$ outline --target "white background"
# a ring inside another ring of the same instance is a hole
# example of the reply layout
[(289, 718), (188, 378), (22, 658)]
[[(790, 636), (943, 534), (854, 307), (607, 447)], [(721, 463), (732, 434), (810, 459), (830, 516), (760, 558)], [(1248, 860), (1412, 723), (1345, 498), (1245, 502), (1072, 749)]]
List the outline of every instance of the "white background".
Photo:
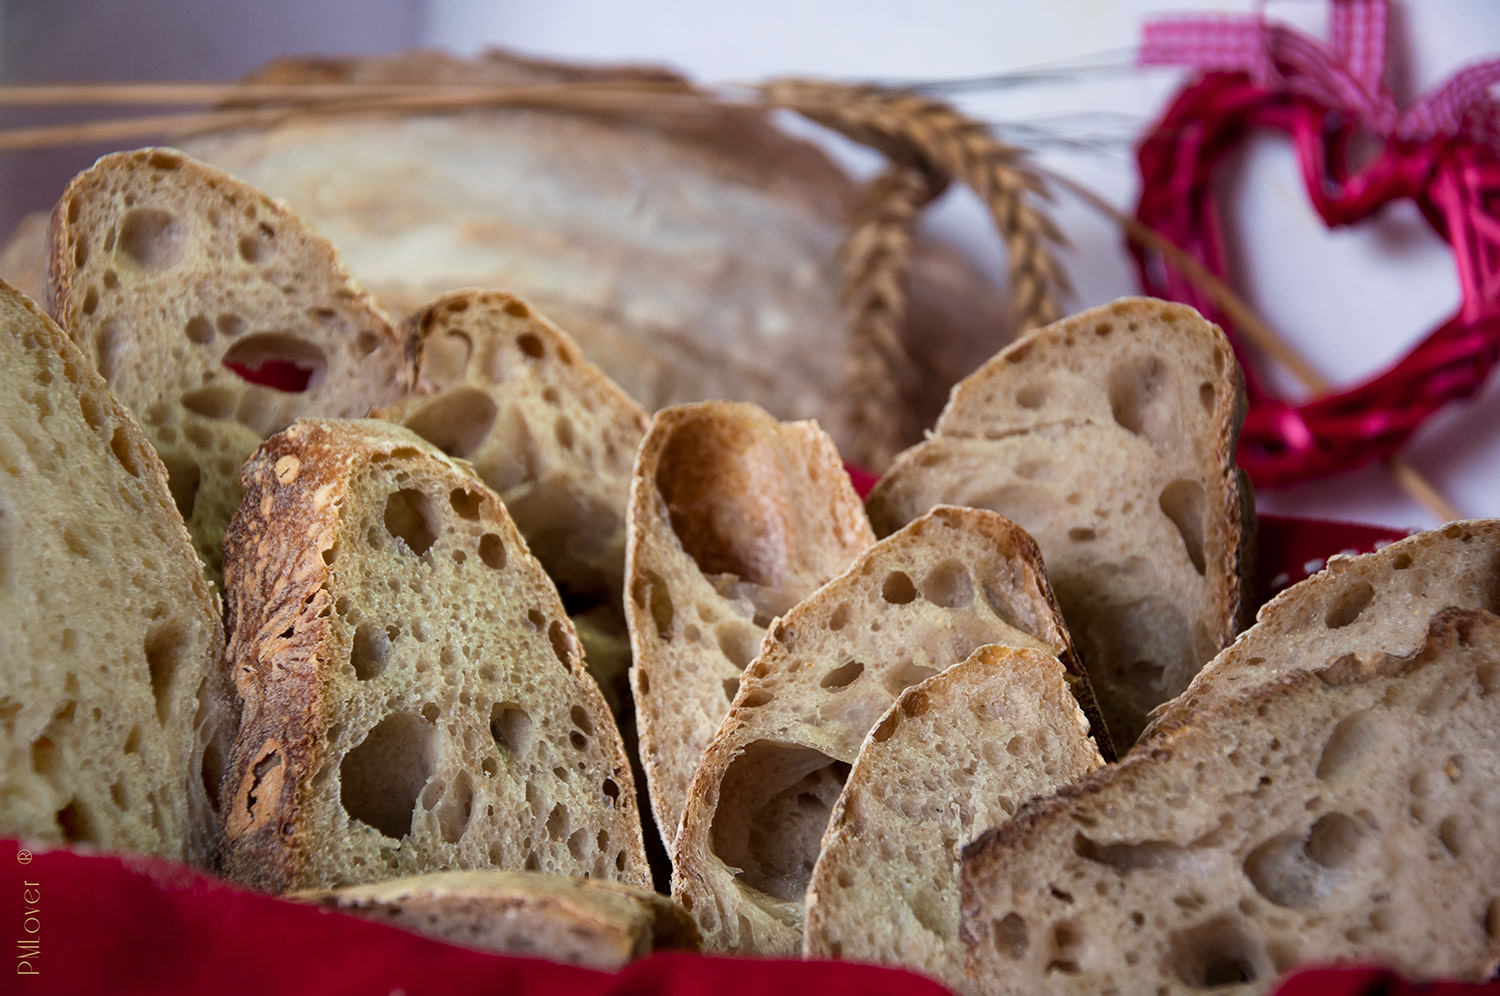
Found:
[[(493, 44), (544, 56), (667, 63), (703, 81), (749, 81), (784, 73), (887, 79), (983, 76), (1039, 66), (1084, 65), (1066, 81), (966, 95), (959, 102), (1002, 129), (1028, 124), (1061, 138), (1089, 140), (1086, 150), (1044, 142), (1038, 156), (1125, 207), (1133, 203), (1135, 180), (1128, 139), (1146, 126), (1183, 75), (1175, 71), (1128, 68), (1144, 16), (1184, 8), (1246, 10), (1250, 2), (1099, 0), (915, 3), (896, 0), (768, 0), (731, 4), (668, 0), (646, 3), (593, 0), (480, 4), (456, 0), (396, 0), (344, 5), (278, 0), (250, 4), (156, 0), (0, 0), (0, 80), (230, 78), (280, 53), (376, 52), (411, 44), (437, 45), (468, 53)], [(1330, 236), (1310, 212), (1289, 153), (1273, 139), (1256, 140), (1225, 177), (1234, 239), (1244, 246), (1235, 276), (1255, 305), (1333, 381), (1346, 384), (1384, 367), (1458, 300), (1449, 252), (1421, 226), (1409, 205), (1392, 206), (1372, 225)], [(1490, 0), (1409, 0), (1393, 3), (1392, 86), (1404, 101), (1462, 64), (1500, 51), (1500, 4)], [(1468, 516), (1500, 514), (1500, 388), (1445, 414), (1416, 437), (1407, 457)], [(1401, 494), (1382, 468), (1257, 498), (1262, 509), (1407, 526), (1432, 524), (1436, 518)], [(1073, 247), (1070, 261), (1080, 308), (1136, 290), (1114, 225), (1063, 198), (1056, 210)], [(22, 213), (48, 205), (67, 178), (105, 148), (92, 147), (0, 156), (0, 228), (7, 230)], [(998, 277), (1004, 263), (975, 201), (958, 192), (944, 199), (930, 222)], [(1327, 7), (1317, 0), (1272, 0), (1268, 13), (1319, 33)], [(836, 146), (853, 170), (870, 169), (869, 160)], [(0, 117), (8, 125), (37, 120), (12, 113)]]

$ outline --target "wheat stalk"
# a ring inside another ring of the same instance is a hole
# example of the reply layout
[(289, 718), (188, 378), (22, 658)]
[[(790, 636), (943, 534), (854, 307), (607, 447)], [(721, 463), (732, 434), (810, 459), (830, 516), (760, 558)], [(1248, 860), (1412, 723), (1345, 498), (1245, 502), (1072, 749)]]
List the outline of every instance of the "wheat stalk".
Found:
[(1061, 317), (1060, 297), (1070, 290), (1066, 274), (1053, 250), (1064, 242), (1057, 228), (1035, 202), (1048, 199), (1046, 184), (1028, 163), (1024, 151), (998, 140), (984, 123), (968, 118), (949, 104), (918, 93), (795, 78), (773, 80), (761, 86), (761, 96), (769, 105), (790, 109), (856, 141), (880, 150), (895, 163), (914, 165), (970, 186), (986, 205), (1006, 248), (1012, 314), (1017, 328), (1024, 329), (1049, 323)]
[(916, 218), (924, 207), (947, 187), (946, 179), (918, 166), (894, 164), (869, 184), (854, 216), (852, 233), (840, 250), (843, 283), (841, 304), (850, 339), (845, 387), (850, 421), (856, 431), (859, 449), (848, 457), (874, 472), (887, 466), (902, 442), (902, 413), (907, 407), (901, 384), (912, 366), (903, 341), (907, 305), (907, 280)]

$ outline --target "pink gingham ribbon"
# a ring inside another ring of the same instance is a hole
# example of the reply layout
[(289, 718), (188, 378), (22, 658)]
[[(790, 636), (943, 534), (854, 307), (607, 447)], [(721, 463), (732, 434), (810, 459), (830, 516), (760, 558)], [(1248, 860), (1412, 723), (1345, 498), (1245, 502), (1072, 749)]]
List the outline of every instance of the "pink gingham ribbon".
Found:
[(1291, 90), (1350, 113), (1377, 135), (1421, 142), (1441, 134), (1464, 134), (1485, 142), (1500, 142), (1500, 105), (1488, 90), (1500, 80), (1500, 58), (1489, 59), (1464, 68), (1402, 111), (1386, 84), (1387, 0), (1333, 0), (1328, 42), (1319, 41), (1288, 26), (1268, 21), (1260, 0), (1254, 13), (1243, 15), (1178, 16), (1147, 21), (1138, 58), (1140, 65), (1179, 65), (1206, 71), (1238, 71), (1247, 73), (1260, 87)]

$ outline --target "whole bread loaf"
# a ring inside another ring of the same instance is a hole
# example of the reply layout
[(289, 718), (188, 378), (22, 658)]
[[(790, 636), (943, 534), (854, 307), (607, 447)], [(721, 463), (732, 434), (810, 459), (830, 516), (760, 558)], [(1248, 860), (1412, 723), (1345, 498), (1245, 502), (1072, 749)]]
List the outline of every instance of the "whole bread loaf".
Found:
[(689, 781), (738, 689), (741, 673), (757, 652), (769, 623), (840, 571), (875, 540), (858, 498), (830, 439), (814, 423), (781, 423), (749, 403), (708, 402), (667, 408), (656, 415), (638, 453), (634, 469), (628, 527), (626, 612), (633, 654), (631, 675), (641, 754), (657, 826), (669, 850), (687, 803)]
[(41, 840), (89, 843), (212, 867), (220, 777), (238, 709), (223, 663), (224, 638), (219, 605), (169, 494), (165, 470), (129, 412), (114, 398), (83, 355), (33, 302), (0, 281), (0, 763), (0, 834)]
[(136, 414), (167, 468), (172, 494), (213, 580), (219, 579), (222, 534), (240, 499), (239, 470), (262, 439), (305, 415), (358, 417), (407, 393), (413, 380), (406, 346), (368, 297), (350, 280), (329, 243), (306, 227), (291, 211), (243, 182), (172, 149), (150, 148), (107, 155), (68, 184), (52, 215), (48, 259), (49, 309), (123, 402)]
[(1125, 748), (1141, 733), (1151, 708), (1177, 694), (1238, 633), (1246, 607), (1252, 515), (1249, 488), (1234, 464), (1234, 449), (1245, 405), (1238, 366), (1224, 334), (1186, 306), (1147, 299), (1124, 299), (1039, 329), (1011, 345), (958, 385), (929, 439), (902, 454), (870, 494), (867, 507), (878, 534), (887, 534), (938, 503), (988, 507), (1015, 520), (1036, 538), (1046, 559), (1049, 576), (1116, 743)]
[(490, 869), (486, 870), (440, 872), (336, 889), (301, 892), (291, 897), (377, 920), (471, 948), (503, 954), (537, 957), (609, 971), (661, 950), (698, 950), (698, 934), (688, 914), (665, 896), (619, 882)]
[(673, 895), (695, 916), (709, 949), (788, 955), (800, 949), (805, 893), (832, 809), (866, 736), (902, 691), (968, 658), (978, 647), (990, 644), (1029, 648), (1068, 659), (1071, 683), (1089, 698), (1033, 541), (1004, 517), (979, 509), (940, 507), (864, 552), (848, 570), (813, 593), (776, 622), (740, 682), (739, 691), (694, 774), (682, 823), (673, 850)]
[[(856, 345), (840, 312), (840, 251), (862, 197), (860, 186), (815, 143), (784, 130), (764, 108), (723, 105), (701, 115), (635, 106), (587, 112), (541, 108), (475, 107), (463, 110), (280, 115), (274, 123), (174, 137), (184, 149), (282, 199), (337, 245), (351, 270), (391, 314), (407, 315), (441, 294), (463, 287), (502, 287), (522, 295), (569, 332), (592, 360), (649, 410), (716, 397), (754, 401), (782, 419), (816, 419), (849, 455), (871, 428), (852, 419), (849, 355)], [(991, 354), (1006, 325), (1005, 301), (960, 253), (921, 235), (914, 242), (902, 341), (910, 362), (894, 448), (916, 440), (940, 408), (949, 386)], [(286, 58), (262, 68), (252, 83), (460, 84), (514, 87), (644, 81), (685, 93), (695, 89), (684, 77), (657, 67), (563, 64), (488, 50), (471, 57), (421, 50), (347, 58)]]
[(1202, 705), (1188, 721), (1141, 744), (1120, 762), (1035, 803), (964, 850), (962, 861), (963, 926), (969, 978), (980, 993), (1164, 994), (1269, 992), (1281, 974), (1308, 963), (1378, 962), (1414, 978), (1487, 979), (1500, 961), (1500, 640), (1500, 618), (1481, 610), (1446, 609), (1432, 619), (1426, 642), (1409, 656), (1307, 658), (1305, 648), (1273, 645), (1281, 675), (1242, 694)]
[(865, 738), (831, 816), (807, 890), (803, 953), (807, 956), (893, 964), (934, 976), (957, 993), (968, 990), (960, 937), (959, 850), (981, 832), (1004, 822), (1028, 799), (1048, 795), (1104, 763), (1058, 658), (1028, 649), (982, 646), (967, 660), (904, 691)]
[(649, 884), (633, 781), (616, 729), (552, 583), (530, 553), (498, 498), (466, 467), (398, 425), (372, 420), (301, 420), (266, 442), (244, 469), (245, 498), (226, 536), (225, 558), (230, 638), (228, 657), (246, 708), (226, 780), (224, 835), (229, 876), (266, 891), (320, 888), (453, 868), (532, 870)]

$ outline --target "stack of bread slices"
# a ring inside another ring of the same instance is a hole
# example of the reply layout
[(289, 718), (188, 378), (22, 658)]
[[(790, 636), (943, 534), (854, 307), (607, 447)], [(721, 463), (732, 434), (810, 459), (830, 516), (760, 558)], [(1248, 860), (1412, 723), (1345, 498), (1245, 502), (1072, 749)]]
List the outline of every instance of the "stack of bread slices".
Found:
[(249, 886), (384, 919), (473, 946), (609, 967), (666, 947), (884, 962), (931, 974), (959, 993), (1265, 991), (1295, 966), (1333, 960), (1382, 961), (1415, 976), (1488, 977), (1500, 954), (1500, 521), (1456, 522), (1362, 557), (1339, 558), (1247, 619), (1253, 508), (1233, 455), (1244, 403), (1237, 364), (1222, 334), (1187, 307), (1127, 298), (1026, 335), (961, 382), (927, 440), (899, 456), (861, 503), (827, 434), (743, 403), (705, 402), (645, 413), (525, 301), (498, 290), (456, 290), (394, 323), (348, 277), (331, 246), (276, 201), (172, 149), (146, 149), (104, 157), (66, 189), (51, 219), (47, 311), (0, 284), (0, 622), (9, 664), (0, 677), (0, 831), (40, 841), (82, 843), (185, 860)]

